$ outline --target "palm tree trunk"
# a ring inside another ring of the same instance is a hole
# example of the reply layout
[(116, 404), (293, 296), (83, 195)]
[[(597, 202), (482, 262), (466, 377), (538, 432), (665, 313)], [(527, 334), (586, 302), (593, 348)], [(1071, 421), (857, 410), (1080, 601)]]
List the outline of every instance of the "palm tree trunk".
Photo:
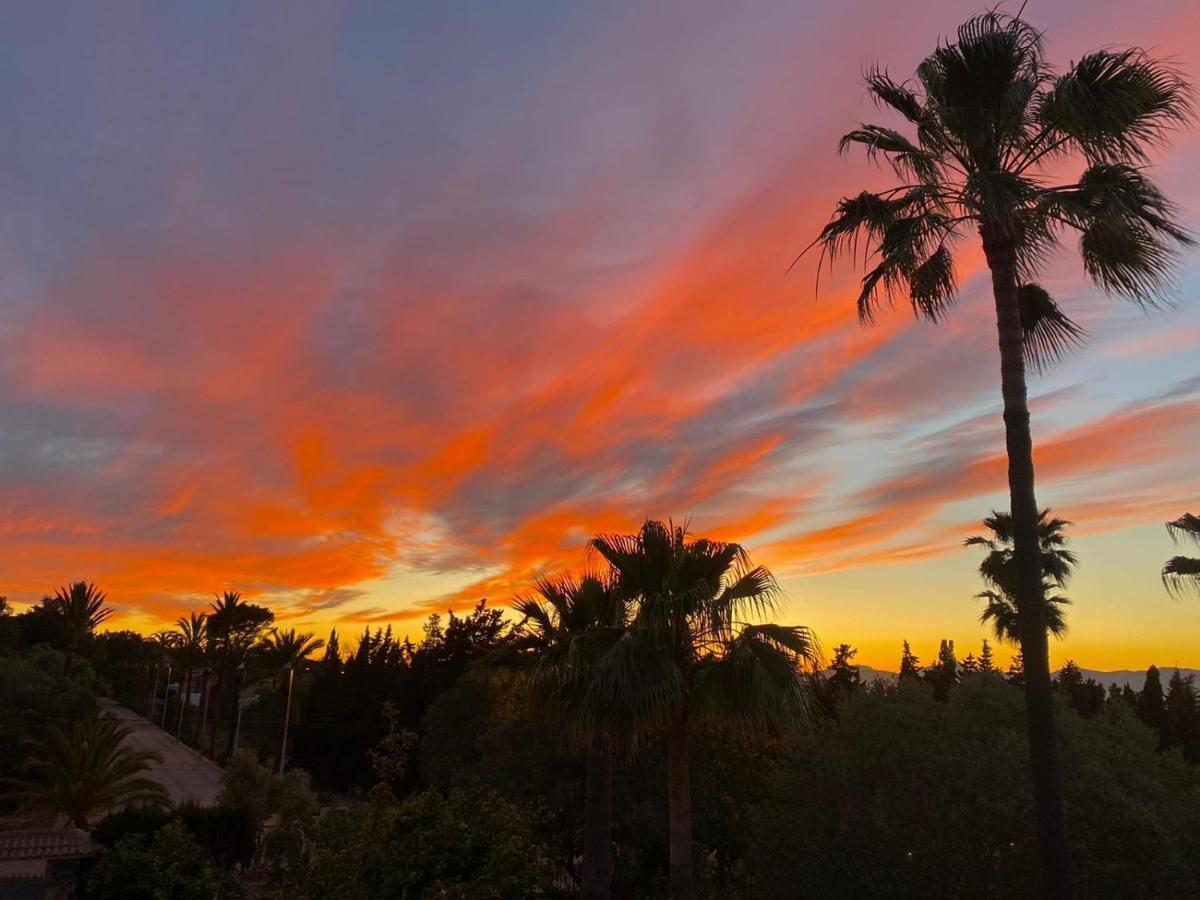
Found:
[(210, 730), (208, 740), (208, 757), (216, 759), (216, 740), (218, 723), (222, 713), (221, 707), (225, 681), (225, 672), (223, 668), (218, 673), (214, 693), (216, 701), (213, 707), (213, 713), (210, 718)]
[(611, 753), (605, 742), (597, 738), (592, 743), (588, 752), (585, 791), (583, 845), (582, 900), (607, 900), (611, 895), (611, 831), (613, 770)]
[(693, 856), (688, 727), (687, 716), (679, 717), (671, 726), (668, 734), (667, 745), (669, 831), (669, 848), (670, 900), (690, 900), (693, 896)]
[(1012, 241), (997, 227), (982, 230), (984, 247), (992, 279), (998, 326), (1014, 551), (1017, 574), (1018, 627), (1024, 663), (1024, 685), (1033, 790), (1040, 850), (1043, 896), (1069, 899), (1073, 894), (1054, 718), (1040, 552), (1038, 544), (1034, 469), (1023, 352), (1023, 337), (1018, 300), (1017, 271)]

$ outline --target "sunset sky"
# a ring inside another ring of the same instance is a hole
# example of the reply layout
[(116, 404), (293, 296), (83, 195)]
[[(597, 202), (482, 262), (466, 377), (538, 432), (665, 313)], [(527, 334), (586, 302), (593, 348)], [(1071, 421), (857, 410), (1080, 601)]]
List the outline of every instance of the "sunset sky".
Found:
[[(95, 580), (119, 610), (113, 625), (151, 631), (224, 589), (240, 589), (297, 628), (353, 634), (382, 623), (416, 635), (429, 612), (510, 599), (535, 573), (581, 562), (591, 533), (634, 530), (645, 517), (689, 519), (696, 533), (743, 541), (787, 589), (779, 619), (813, 625), (826, 646), (849, 640), (867, 665), (895, 669), (903, 637), (926, 659), (943, 636), (978, 650), (977, 555), (960, 545), (990, 508), (1007, 503), (994, 317), (979, 254), (965, 254), (960, 308), (937, 329), (900, 310), (866, 330), (854, 320), (852, 265), (824, 277), (816, 299), (812, 260), (785, 271), (841, 197), (889, 178), (859, 156), (838, 157), (836, 139), (860, 120), (882, 120), (860, 84), (863, 67), (878, 59), (900, 77), (979, 4), (962, 2), (545, 3), (8, 3), (0, 20), (0, 593), (26, 604), (70, 580)], [(1200, 603), (1170, 599), (1157, 574), (1174, 549), (1161, 523), (1200, 504), (1200, 252), (1183, 258), (1177, 308), (1148, 314), (1088, 287), (1070, 242), (1043, 281), (1091, 335), (1085, 349), (1031, 384), (1040, 501), (1072, 521), (1082, 568), (1071, 588), (1070, 635), (1053, 653), (1096, 669), (1200, 665)], [(1046, 31), (1049, 57), (1064, 65), (1096, 46), (1141, 44), (1200, 78), (1200, 25), (1191, 2), (1029, 2), (1025, 15)], [(1193, 230), (1200, 226), (1200, 129), (1160, 153), (1156, 176)]]

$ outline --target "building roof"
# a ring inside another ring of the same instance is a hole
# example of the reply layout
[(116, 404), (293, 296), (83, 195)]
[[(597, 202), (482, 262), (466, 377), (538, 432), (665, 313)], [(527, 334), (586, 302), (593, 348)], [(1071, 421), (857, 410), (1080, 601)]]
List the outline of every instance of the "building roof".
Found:
[(89, 856), (99, 851), (101, 847), (92, 841), (88, 834), (76, 828), (60, 828), (56, 829), (34, 829), (11, 831), (0, 831), (0, 862), (37, 859), (42, 860)]

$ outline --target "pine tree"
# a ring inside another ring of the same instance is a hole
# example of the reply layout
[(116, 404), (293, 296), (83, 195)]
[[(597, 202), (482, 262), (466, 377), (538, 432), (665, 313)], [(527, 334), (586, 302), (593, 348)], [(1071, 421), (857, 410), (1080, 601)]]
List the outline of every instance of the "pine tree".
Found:
[(321, 665), (322, 672), (329, 674), (336, 674), (340, 672), (342, 668), (339, 640), (336, 628), (332, 628), (326, 645), (325, 652)]
[(1080, 687), (1083, 683), (1083, 676), (1077, 664), (1072, 660), (1068, 660), (1059, 673), (1056, 679), (1056, 683), (1059, 689), (1066, 695), (1070, 696), (1072, 691)]
[(1128, 682), (1126, 682), (1121, 693), (1121, 700), (1132, 710), (1136, 710), (1138, 703), (1138, 695), (1132, 688)]
[(984, 638), (982, 644), (981, 653), (979, 659), (979, 669), (981, 673), (989, 673), (995, 671), (992, 651), (988, 640)]
[(954, 641), (943, 639), (940, 643), (937, 662), (932, 665), (925, 673), (925, 677), (932, 685), (935, 699), (944, 702), (948, 700), (952, 689), (958, 682), (958, 665), (954, 650)]
[(829, 673), (828, 686), (832, 695), (835, 700), (840, 700), (850, 696), (857, 690), (861, 683), (859, 667), (852, 665), (851, 661), (858, 651), (845, 642), (837, 646), (834, 651), (834, 658), (828, 667)]
[(912, 679), (919, 678), (921, 671), (919, 660), (911, 651), (909, 641), (903, 641), (902, 657), (898, 676), (901, 681)]
[(1007, 672), (1007, 681), (1011, 684), (1018, 686), (1024, 686), (1024, 662), (1022, 653), (1019, 650), (1014, 656)]
[(969, 652), (966, 657), (962, 660), (961, 669), (963, 675), (974, 674), (979, 671), (979, 663), (973, 653)]

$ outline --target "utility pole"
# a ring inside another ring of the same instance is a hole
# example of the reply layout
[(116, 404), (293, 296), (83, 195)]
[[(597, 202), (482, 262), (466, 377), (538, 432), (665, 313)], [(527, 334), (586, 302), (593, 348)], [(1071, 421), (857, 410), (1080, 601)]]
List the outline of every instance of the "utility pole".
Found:
[(288, 728), (290, 719), (290, 708), (291, 704), (294, 675), (294, 666), (292, 661), (289, 661), (285, 667), (288, 673), (287, 697), (285, 707), (285, 713), (283, 725), (282, 738), (279, 760), (279, 774), (283, 774), (286, 762), (286, 755)]
[(169, 702), (169, 690), (172, 665), (168, 662), (166, 672), (166, 681), (164, 687), (164, 693), (161, 728), (166, 731), (167, 714)]

